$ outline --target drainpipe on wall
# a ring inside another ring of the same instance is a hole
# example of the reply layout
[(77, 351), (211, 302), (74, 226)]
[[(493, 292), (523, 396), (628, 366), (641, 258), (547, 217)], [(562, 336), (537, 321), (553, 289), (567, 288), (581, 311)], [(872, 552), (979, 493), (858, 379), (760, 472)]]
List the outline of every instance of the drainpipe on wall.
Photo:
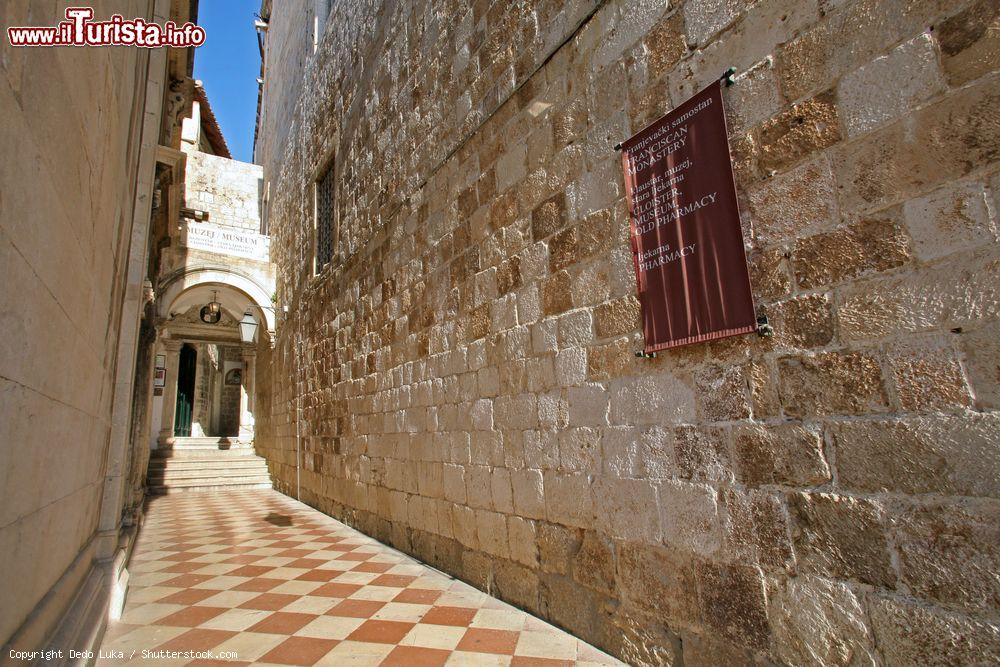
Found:
[(296, 499), (300, 500), (301, 493), (300, 478), (301, 460), (300, 447), (301, 435), (300, 429), (301, 411), (301, 396), (302, 390), (300, 370), (301, 370), (301, 361), (302, 347), (301, 332), (297, 326), (296, 333), (296, 377), (297, 381), (296, 396)]

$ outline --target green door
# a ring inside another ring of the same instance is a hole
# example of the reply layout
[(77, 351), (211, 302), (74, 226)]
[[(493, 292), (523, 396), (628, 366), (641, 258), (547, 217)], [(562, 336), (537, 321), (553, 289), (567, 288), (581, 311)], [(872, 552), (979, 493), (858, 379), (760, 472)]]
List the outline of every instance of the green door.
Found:
[(191, 433), (192, 416), (194, 396), (197, 353), (193, 346), (186, 344), (181, 349), (179, 362), (174, 436), (179, 437), (189, 437)]

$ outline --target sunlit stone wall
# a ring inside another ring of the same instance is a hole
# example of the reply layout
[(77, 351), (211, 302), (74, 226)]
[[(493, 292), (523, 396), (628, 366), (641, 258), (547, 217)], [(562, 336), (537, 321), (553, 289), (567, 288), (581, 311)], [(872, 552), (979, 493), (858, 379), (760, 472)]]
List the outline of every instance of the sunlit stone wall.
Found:
[[(746, 664), (753, 658), (791, 664), (915, 664), (998, 660), (1000, 435), (997, 208), (1000, 105), (996, 3), (963, 0), (572, 1), (379, 3), (336, 1), (317, 52), (312, 54), (312, 2), (276, 2), (270, 19), (259, 157), (272, 194), (270, 214), (279, 303), (290, 306), (273, 354), (270, 415), (258, 417), (257, 449), (268, 458), (278, 488), (635, 663)], [(636, 359), (641, 337), (617, 143), (715, 80), (733, 65), (737, 82), (724, 93), (755, 300), (775, 328), (773, 339), (743, 336)], [(313, 275), (313, 180), (331, 156), (337, 173), (339, 240), (332, 265)]]

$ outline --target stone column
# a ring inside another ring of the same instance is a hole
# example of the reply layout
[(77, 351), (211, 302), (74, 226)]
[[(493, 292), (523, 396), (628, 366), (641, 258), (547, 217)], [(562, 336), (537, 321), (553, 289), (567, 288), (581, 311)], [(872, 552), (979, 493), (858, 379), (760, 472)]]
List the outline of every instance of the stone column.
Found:
[(175, 418), (180, 351), (183, 345), (183, 341), (170, 339), (166, 339), (163, 344), (166, 352), (166, 363), (165, 384), (163, 390), (161, 428), (158, 439), (159, 447), (169, 448), (173, 446), (174, 436)]
[(191, 431), (191, 437), (202, 437), (207, 436), (204, 427), (210, 407), (205, 405), (208, 392), (203, 392), (203, 384), (206, 380), (205, 375), (205, 370), (208, 366), (208, 344), (199, 343), (194, 345), (197, 352), (194, 385), (194, 392), (192, 408)]
[(253, 414), (254, 404), (254, 389), (256, 349), (250, 346), (242, 346), (242, 355), (243, 367), (240, 400), (240, 408), (239, 439), (241, 443), (252, 443), (254, 436), (254, 430), (255, 422)]

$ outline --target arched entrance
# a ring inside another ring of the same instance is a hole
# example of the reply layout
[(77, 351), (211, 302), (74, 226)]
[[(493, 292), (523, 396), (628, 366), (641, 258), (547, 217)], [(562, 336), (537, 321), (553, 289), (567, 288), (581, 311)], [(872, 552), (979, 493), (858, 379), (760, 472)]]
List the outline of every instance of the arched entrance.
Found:
[(234, 269), (211, 266), (196, 266), (183, 268), (166, 277), (159, 289), (161, 295), (157, 296), (159, 316), (169, 319), (175, 314), (186, 311), (192, 304), (204, 304), (215, 290), (219, 301), (236, 319), (240, 318), (249, 306), (253, 315), (270, 335), (275, 331), (275, 313), (271, 303), (272, 283), (270, 289), (257, 278)]
[[(154, 398), (153, 411), (159, 422), (152, 425), (150, 447), (172, 449), (191, 446), (229, 448), (251, 446), (254, 434), (254, 406), (253, 393), (258, 345), (268, 346), (272, 338), (275, 316), (268, 291), (251, 277), (220, 266), (183, 269), (173, 274), (160, 286), (157, 308), (161, 317), (158, 332), (156, 375), (163, 378), (161, 391)], [(242, 342), (238, 323), (249, 311), (258, 324), (255, 342)], [(215, 317), (204, 318), (205, 309), (208, 303), (214, 304)]]

